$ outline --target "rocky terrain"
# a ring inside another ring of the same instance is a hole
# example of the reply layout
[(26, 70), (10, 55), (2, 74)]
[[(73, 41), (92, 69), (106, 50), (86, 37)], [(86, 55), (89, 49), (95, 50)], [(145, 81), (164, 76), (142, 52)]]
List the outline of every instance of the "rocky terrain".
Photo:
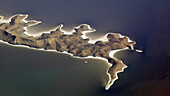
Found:
[(133, 50), (133, 46), (135, 42), (130, 40), (127, 36), (121, 36), (120, 34), (108, 33), (106, 37), (108, 41), (97, 41), (94, 43), (89, 43), (89, 38), (87, 37), (86, 39), (82, 38), (86, 31), (95, 31), (90, 26), (86, 24), (82, 24), (78, 27), (74, 27), (74, 32), (70, 35), (64, 33), (62, 30), (63, 25), (59, 25), (56, 30), (54, 30), (48, 33), (42, 33), (42, 35), (38, 36), (29, 36), (23, 33), (27, 31), (26, 28), (35, 25), (39, 24), (41, 22), (33, 20), (31, 21), (24, 20), (29, 16), (27, 15), (23, 15), (19, 14), (12, 17), (11, 18), (10, 22), (5, 22), (1, 19), (4, 17), (0, 16), (0, 39), (5, 42), (7, 42), (14, 45), (23, 45), (39, 49), (39, 48), (43, 48), (44, 50), (48, 50), (48, 49), (57, 51), (62, 52), (66, 51), (67, 52), (73, 54), (73, 56), (84, 57), (90, 56), (97, 57), (101, 57), (107, 59), (108, 63), (112, 64), (111, 65), (111, 66), (108, 70), (108, 72), (110, 80), (109, 80), (107, 86), (106, 84), (106, 89), (110, 89), (109, 88), (117, 78), (117, 73), (123, 71), (124, 68), (126, 68), (126, 65), (122, 63), (123, 62), (111, 56), (109, 56), (109, 53), (114, 50), (116, 50), (128, 48), (132, 50)]

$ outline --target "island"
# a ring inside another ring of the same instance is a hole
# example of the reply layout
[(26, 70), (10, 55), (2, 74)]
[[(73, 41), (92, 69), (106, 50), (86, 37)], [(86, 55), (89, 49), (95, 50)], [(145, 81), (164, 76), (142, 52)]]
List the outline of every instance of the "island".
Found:
[(48, 33), (42, 33), (41, 35), (37, 36), (31, 36), (26, 34), (27, 30), (27, 26), (28, 27), (42, 23), (39, 21), (31, 20), (27, 20), (25, 19), (29, 16), (28, 15), (19, 14), (12, 16), (9, 21), (4, 20), (2, 16), (0, 16), (0, 40), (4, 42), (6, 42), (12, 45), (19, 45), (28, 46), (31, 48), (49, 50), (54, 50), (58, 52), (66, 52), (74, 57), (82, 57), (80, 58), (87, 57), (92, 57), (90, 58), (97, 57), (102, 58), (107, 61), (110, 65), (106, 73), (108, 74), (109, 78), (109, 79), (105, 87), (107, 91), (117, 78), (118, 80), (117, 74), (122, 71), (127, 67), (122, 61), (118, 59), (113, 56), (116, 51), (127, 49), (134, 50), (133, 45), (137, 42), (135, 42), (131, 40), (126, 36), (122, 36), (121, 34), (115, 33), (107, 33), (105, 37), (106, 40), (99, 40), (94, 42), (90, 42), (90, 40), (86, 35), (87, 32), (93, 32), (96, 30), (92, 28), (87, 24), (81, 24), (80, 26), (76, 27), (72, 30), (75, 30), (70, 34), (65, 34), (65, 33), (62, 29), (63, 25), (62, 24), (58, 26), (55, 30), (52, 30)]

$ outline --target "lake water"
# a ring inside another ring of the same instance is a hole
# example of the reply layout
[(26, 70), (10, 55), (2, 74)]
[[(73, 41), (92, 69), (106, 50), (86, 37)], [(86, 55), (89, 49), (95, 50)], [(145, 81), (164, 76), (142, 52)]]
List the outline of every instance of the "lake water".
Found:
[[(97, 30), (96, 32), (87, 34), (92, 40), (99, 38), (110, 32), (120, 33), (127, 36), (138, 43), (135, 46), (135, 48), (143, 50), (143, 53), (137, 53), (133, 51), (125, 51), (115, 54), (116, 57), (122, 60), (128, 66), (123, 73), (119, 73), (119, 78), (111, 88), (107, 91), (105, 91), (104, 86), (108, 78), (105, 72), (107, 71), (108, 65), (106, 61), (94, 59), (81, 59), (73, 58), (66, 54), (60, 54), (55, 52), (43, 51), (39, 51), (27, 48), (11, 46), (0, 42), (0, 95), (3, 96), (129, 96), (133, 96), (133, 86), (142, 82), (146, 82), (169, 73), (170, 63), (170, 52), (169, 50), (170, 46), (169, 41), (170, 36), (169, 32), (170, 22), (169, 13), (170, 7), (169, 8), (170, 0), (129, 0), (131, 1), (123, 0), (94, 0), (92, 1), (88, 0), (84, 1), (72, 0), (69, 1), (63, 0), (12, 0), (14, 1), (7, 0), (0, 0), (0, 15), (4, 16), (6, 19), (15, 14), (29, 14), (29, 20), (33, 19), (42, 21), (42, 24), (29, 28), (28, 33), (33, 34), (43, 32), (54, 28), (59, 24), (64, 24), (64, 31), (71, 31), (73, 27), (75, 27), (83, 23), (89, 24), (93, 28)], [(131, 90), (132, 94), (127, 94)], [(87, 64), (83, 61), (89, 62)]]

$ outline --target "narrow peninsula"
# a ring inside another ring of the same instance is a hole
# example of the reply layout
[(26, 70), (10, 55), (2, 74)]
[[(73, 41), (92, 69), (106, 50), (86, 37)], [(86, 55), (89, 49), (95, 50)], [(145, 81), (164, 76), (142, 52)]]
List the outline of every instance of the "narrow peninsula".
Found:
[(117, 34), (111, 33), (106, 34), (106, 40), (105, 41), (99, 40), (93, 43), (89, 42), (90, 40), (87, 36), (86, 38), (85, 32), (94, 32), (95, 30), (88, 25), (86, 24), (82, 24), (79, 26), (74, 28), (72, 34), (65, 34), (63, 30), (62, 29), (63, 25), (59, 25), (56, 29), (57, 30), (53, 30), (48, 33), (43, 33), (39, 36), (32, 36), (26, 35), (27, 30), (27, 26), (28, 27), (39, 24), (41, 22), (33, 20), (29, 21), (25, 19), (29, 16), (27, 15), (18, 14), (13, 16), (12, 16), (9, 21), (5, 21), (1, 15), (0, 18), (0, 38), (3, 42), (7, 42), (10, 44), (15, 45), (19, 45), (28, 46), (31, 48), (41, 49), (48, 50), (55, 50), (58, 52), (66, 52), (70, 54), (74, 57), (89, 57), (87, 56), (104, 58), (111, 65), (109, 69), (108, 69), (106, 73), (108, 74), (109, 78), (109, 79), (105, 87), (107, 91), (117, 78), (118, 80), (117, 73), (121, 72), (127, 67), (122, 61), (115, 58), (113, 56), (116, 50), (129, 49), (133, 50), (133, 46), (135, 42), (131, 40), (126, 36), (122, 36), (121, 34)]

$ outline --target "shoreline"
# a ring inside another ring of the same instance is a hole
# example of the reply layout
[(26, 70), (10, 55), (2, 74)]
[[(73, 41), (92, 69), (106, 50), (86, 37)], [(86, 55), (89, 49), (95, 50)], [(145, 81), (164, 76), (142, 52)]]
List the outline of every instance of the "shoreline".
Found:
[[(48, 32), (43, 32), (36, 36), (37, 35), (31, 35), (30, 38), (33, 38), (33, 40), (42, 37), (44, 34), (49, 36), (53, 33), (51, 32), (62, 32), (63, 35), (60, 36), (71, 36), (75, 34), (77, 32), (81, 32), (76, 34), (80, 34), (81, 35), (76, 35), (77, 37), (80, 36), (84, 40), (88, 40), (87, 44), (96, 45), (97, 42), (100, 41), (100, 43), (104, 43), (111, 42), (110, 40), (115, 40), (122, 39), (122, 41), (123, 43), (119, 43), (121, 44), (119, 45), (115, 45), (119, 47), (117, 49), (112, 50), (114, 49), (108, 49), (108, 53), (102, 53), (104, 54), (108, 54), (103, 56), (99, 55), (100, 56), (96, 55), (97, 56), (89, 55), (85, 56), (83, 55), (81, 56), (70, 53), (68, 49), (66, 50), (68, 51), (62, 50), (64, 51), (57, 51), (59, 50), (52, 48), (53, 49), (49, 49), (44, 47), (39, 47), (35, 48), (35, 45), (32, 46), (30, 42), (24, 43), (22, 44), (23, 41), (14, 41), (14, 43), (13, 45), (11, 42), (0, 40), (0, 42), (7, 44), (11, 46), (19, 47), (23, 47), (35, 50), (46, 51), (50, 51), (65, 54), (69, 55), (73, 58), (77, 58), (81, 59), (92, 58), (96, 59), (105, 60), (110, 67), (107, 69), (106, 73), (109, 77), (109, 79), (105, 87), (106, 90), (108, 90), (114, 83), (118, 78), (117, 74), (121, 72), (124, 72), (124, 69), (128, 67), (122, 62), (124, 61), (118, 60), (115, 56), (114, 58), (114, 54), (120, 51), (129, 49), (130, 50), (134, 50), (133, 45), (137, 42), (135, 42), (129, 39), (129, 37), (121, 35), (122, 34), (116, 33), (108, 33), (102, 38), (97, 39), (92, 41), (92, 40), (87, 37), (86, 34), (91, 32), (95, 32), (96, 30), (90, 27), (90, 25), (84, 24), (79, 25), (78, 27), (74, 27), (72, 32), (70, 32), (68, 33), (63, 30), (62, 29), (63, 25), (61, 23), (58, 27), (57, 25), (56, 31), (53, 30), (53, 29)], [(25, 39), (29, 38), (29, 34), (28, 34), (27, 30), (27, 26), (32, 26), (40, 23), (42, 22), (33, 20), (30, 21), (24, 20), (29, 16), (27, 15), (18, 14), (13, 16), (8, 20), (2, 20), (3, 24), (9, 23), (7, 22), (11, 23), (13, 21), (9, 22), (9, 21), (14, 19), (14, 25), (9, 25), (9, 28), (7, 29), (1, 29), (0, 31), (5, 30), (4, 32), (9, 32), (10, 34), (14, 34), (14, 36), (20, 36), (18, 37), (20, 40), (20, 37)], [(17, 32), (17, 29), (18, 27), (13, 26), (15, 25), (18, 26), (20, 25), (21, 27)], [(135, 50), (137, 52), (143, 52), (140, 50)], [(5, 39), (3, 40), (9, 40), (4, 37)], [(23, 32), (26, 35), (22, 35)], [(118, 41), (112, 41), (113, 43)], [(20, 24), (25, 24), (24, 26)], [(19, 43), (16, 42), (21, 42), (21, 44)], [(51, 42), (53, 41), (49, 41), (47, 42)], [(0, 26), (1, 28), (3, 25)], [(122, 44), (125, 44), (125, 45), (121, 45)], [(127, 44), (126, 48), (125, 46)], [(112, 37), (107, 37), (110, 36)], [(51, 38), (54, 39), (56, 38)], [(30, 40), (32, 39), (27, 39)], [(123, 41), (124, 40), (125, 38), (125, 41)], [(121, 47), (122, 46), (123, 46), (125, 47)], [(1, 19), (3, 19), (2, 17)], [(44, 40), (46, 40), (45, 38)], [(16, 31), (13, 31), (14, 30)], [(57, 37), (57, 34), (56, 35)]]

